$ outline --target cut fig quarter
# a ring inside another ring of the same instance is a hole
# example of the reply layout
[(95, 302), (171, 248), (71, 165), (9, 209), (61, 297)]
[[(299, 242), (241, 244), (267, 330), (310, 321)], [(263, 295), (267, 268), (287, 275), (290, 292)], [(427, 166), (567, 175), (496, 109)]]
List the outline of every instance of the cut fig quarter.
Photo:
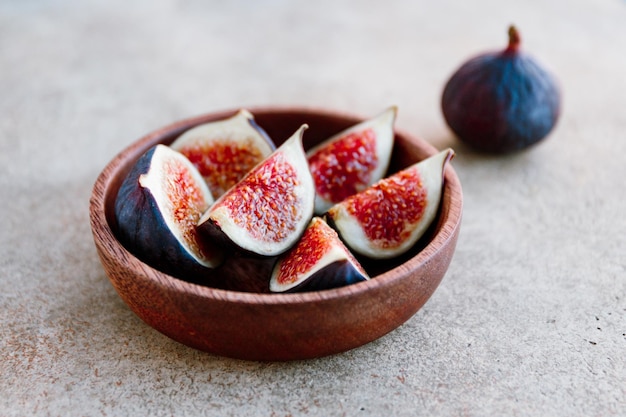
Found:
[(322, 219), (314, 216), (303, 235), (296, 245), (278, 259), (273, 269), (269, 286), (271, 292), (315, 291), (335, 288), (370, 279), (368, 275), (346, 246), (341, 241), (336, 232)]
[(185, 132), (173, 142), (170, 146), (184, 155), (193, 163), (203, 176), (214, 198), (217, 198), (234, 185), (255, 166), (275, 150), (275, 146), (265, 131), (257, 125), (252, 114), (248, 110), (242, 109), (232, 117), (199, 125)]
[(446, 165), (454, 155), (453, 149), (447, 149), (381, 180), (364, 191), (360, 192), (333, 206), (327, 213), (329, 223), (334, 227), (347, 246), (355, 253), (374, 259), (387, 259), (396, 257), (408, 251), (422, 236), (436, 217), (441, 198), (443, 185), (443, 173)]
[(313, 181), (308, 166), (302, 143), (303, 132), (308, 126), (304, 124), (267, 158), (254, 168), (239, 182), (218, 199), (199, 221), (198, 228), (208, 239), (225, 244), (234, 244), (236, 248), (248, 253), (264, 256), (276, 256), (286, 251), (295, 244), (304, 231), (313, 214), (314, 201), (315, 195)]
[(213, 202), (211, 193), (197, 170), (185, 156), (160, 143), (146, 151), (134, 165), (120, 187), (115, 203), (115, 213), (120, 241), (133, 253), (145, 262), (164, 272), (180, 277), (201, 276), (207, 273), (207, 269), (216, 268), (222, 261), (222, 252), (207, 242), (201, 242), (196, 230), (197, 221)]
[(357, 124), (329, 138), (307, 151), (307, 156), (314, 181), (316, 189), (315, 214), (324, 214), (331, 206), (358, 192), (362, 191), (383, 177), (387, 171), (394, 142), (394, 125), (397, 112), (397, 106), (392, 106), (375, 117)]

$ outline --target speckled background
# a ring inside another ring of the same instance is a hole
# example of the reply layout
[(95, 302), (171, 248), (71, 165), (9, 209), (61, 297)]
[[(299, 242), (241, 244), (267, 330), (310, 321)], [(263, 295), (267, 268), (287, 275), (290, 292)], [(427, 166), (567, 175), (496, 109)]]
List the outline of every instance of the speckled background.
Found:
[[(626, 2), (622, 0), (526, 1), (426, 1), (296, 2), (280, 0), (218, 2), (194, 0), (142, 1), (0, 0), (0, 416), (113, 416), (120, 415), (181, 416), (391, 416), (438, 415), (603, 416), (626, 415), (626, 185)], [(305, 362), (259, 363), (229, 360), (189, 349), (148, 328), (123, 303), (109, 283), (98, 260), (89, 227), (88, 203), (92, 185), (101, 169), (118, 152), (143, 134), (176, 120), (220, 109), (270, 104), (326, 107), (371, 116), (390, 104), (399, 105), (398, 127), (420, 136), (439, 148), (451, 146), (458, 152), (453, 163), (465, 189), (464, 223), (453, 262), (439, 289), (423, 309), (401, 327), (377, 341), (344, 354)], [(483, 157), (460, 144), (445, 126), (438, 104), (445, 80), (463, 60), (478, 52), (504, 47), (508, 24), (518, 24), (525, 48), (558, 75), (564, 92), (563, 115), (551, 137), (530, 151), (506, 157)]]

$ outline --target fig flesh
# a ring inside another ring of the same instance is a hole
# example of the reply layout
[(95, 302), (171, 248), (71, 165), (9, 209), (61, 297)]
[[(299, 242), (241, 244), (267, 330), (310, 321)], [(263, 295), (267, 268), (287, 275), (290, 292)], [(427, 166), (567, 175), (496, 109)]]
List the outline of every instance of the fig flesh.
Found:
[(230, 118), (207, 123), (195, 127), (185, 132), (169, 146), (186, 156), (196, 167), (200, 171), (211, 191), (214, 198), (217, 198), (234, 185), (249, 171), (274, 151), (275, 147), (272, 141), (263, 129), (255, 123), (253, 115), (248, 111), (243, 109)]
[(353, 252), (374, 259), (389, 259), (401, 255), (407, 251), (419, 240), (436, 217), (442, 193), (443, 179), (443, 172), (448, 161), (453, 157), (454, 153), (451, 149), (447, 149), (381, 180), (364, 191), (360, 192), (333, 206), (327, 213), (329, 223), (335, 228), (342, 239)]
[(509, 29), (509, 45), (504, 51), (484, 53), (473, 58), (462, 65), (451, 77), (446, 84), (442, 96), (442, 110), (446, 122), (459, 139), (478, 150), (494, 153), (504, 153), (516, 151), (526, 148), (538, 142), (548, 135), (555, 125), (560, 113), (560, 90), (555, 78), (532, 57), (520, 49), (520, 37), (516, 28), (512, 26)]
[(274, 267), (270, 281), (270, 291), (277, 292), (315, 291), (340, 287), (369, 279), (368, 275), (346, 246), (342, 242), (336, 232), (322, 219), (318, 217), (314, 217), (309, 224), (302, 237), (294, 247), (280, 257)]
[(206, 237), (222, 244), (233, 244), (243, 252), (265, 256), (276, 256), (286, 251), (295, 244), (306, 228), (313, 214), (314, 201), (315, 195), (313, 182), (302, 145), (302, 134), (308, 125), (303, 125), (284, 143), (267, 158), (249, 172), (242, 180), (220, 197), (199, 221), (198, 228)]
[(159, 144), (151, 148), (141, 156), (122, 183), (115, 201), (115, 214), (118, 236), (122, 243), (141, 260), (162, 271), (181, 278), (201, 277), (207, 274), (222, 262), (222, 252), (207, 242), (201, 241), (196, 230), (196, 224), (201, 216), (213, 202), (211, 194), (200, 174), (186, 157), (164, 145)]
[(398, 107), (392, 106), (374, 118), (359, 123), (329, 138), (307, 151), (307, 155), (310, 167), (315, 183), (316, 194), (315, 209), (315, 214), (323, 214), (333, 205), (358, 192), (362, 191), (384, 176), (388, 167), (394, 140), (394, 124)]

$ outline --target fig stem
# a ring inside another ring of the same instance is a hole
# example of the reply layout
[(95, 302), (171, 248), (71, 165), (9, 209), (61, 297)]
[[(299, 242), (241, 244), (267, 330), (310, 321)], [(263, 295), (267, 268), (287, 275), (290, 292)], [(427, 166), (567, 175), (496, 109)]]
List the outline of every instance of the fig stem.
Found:
[(507, 51), (517, 51), (519, 48), (521, 41), (521, 39), (519, 33), (517, 29), (514, 25), (510, 25), (508, 31), (509, 42), (507, 47)]

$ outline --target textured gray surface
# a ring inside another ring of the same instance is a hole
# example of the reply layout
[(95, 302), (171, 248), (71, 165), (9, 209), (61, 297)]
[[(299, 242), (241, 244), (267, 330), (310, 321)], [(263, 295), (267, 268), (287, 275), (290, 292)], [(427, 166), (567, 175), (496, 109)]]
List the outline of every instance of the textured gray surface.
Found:
[[(0, 1), (0, 416), (183, 415), (345, 416), (626, 415), (626, 222), (623, 217), (626, 195), (626, 2), (617, 0), (500, 2), (492, 1), (315, 2), (263, 1)], [(122, 302), (106, 279), (97, 257), (88, 224), (88, 199), (97, 174), (116, 153), (143, 134), (178, 119), (219, 109), (270, 104), (327, 107), (372, 116), (391, 103), (400, 106), (397, 126), (424, 138), (438, 147), (453, 146), (458, 154), (453, 162), (465, 189), (465, 213), (457, 253), (440, 288), (420, 312), (392, 333), (368, 345), (340, 355), (305, 362), (259, 363), (235, 361), (198, 352), (177, 344), (143, 324)], [(458, 143), (446, 128), (438, 106), (442, 85), (457, 65), (474, 53), (504, 46), (506, 26), (513, 21), (521, 28), (524, 46), (559, 75), (564, 93), (563, 117), (547, 142), (520, 155), (496, 158), (477, 155)]]

